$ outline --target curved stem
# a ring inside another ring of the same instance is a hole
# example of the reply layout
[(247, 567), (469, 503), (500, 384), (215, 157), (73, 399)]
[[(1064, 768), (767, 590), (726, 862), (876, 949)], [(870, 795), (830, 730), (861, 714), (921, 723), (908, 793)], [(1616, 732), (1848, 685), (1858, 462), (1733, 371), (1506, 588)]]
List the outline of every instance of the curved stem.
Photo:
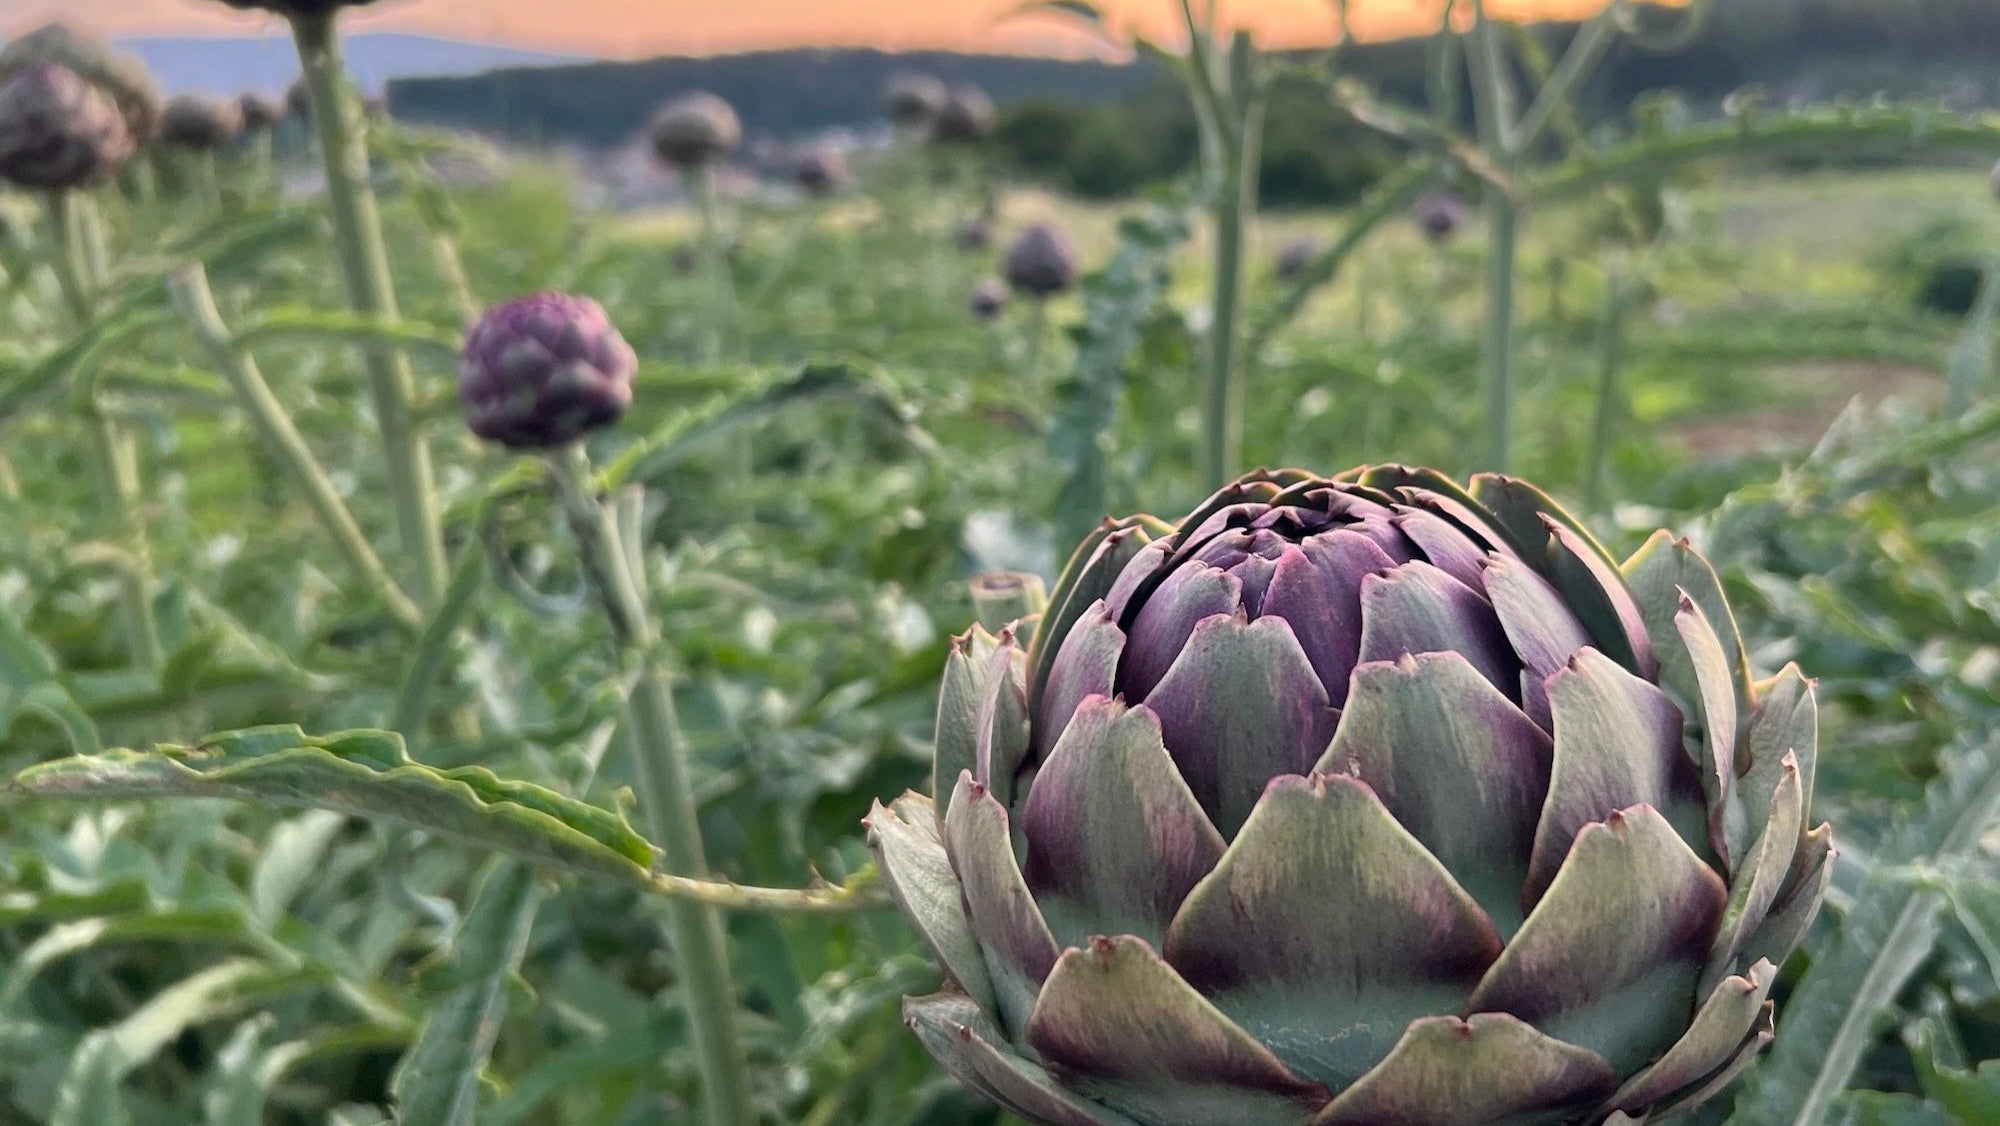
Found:
[[(668, 873), (661, 883), (705, 883), (708, 870), (688, 757), (667, 676), (657, 654), (661, 641), (645, 602), (642, 573), (634, 572), (613, 511), (595, 495), (590, 464), (580, 445), (572, 444), (548, 457), (557, 494), (618, 644), (643, 662), (627, 701), (626, 720), (634, 755), (636, 787), (651, 839), (661, 848)], [(678, 895), (667, 905), (682, 986), (699, 1062), (704, 1123), (714, 1126), (751, 1126), (755, 1119), (750, 1100), (747, 1062), (738, 1029), (737, 1005), (721, 917), (714, 908)]]
[[(330, 14), (302, 14), (292, 17), (292, 27), (317, 126), (327, 178), (327, 195), (351, 308), (358, 313), (394, 321), (399, 315), (378, 206), (370, 177), (370, 163), (359, 103), (349, 93), (334, 17)], [(403, 550), (410, 558), (419, 605), (434, 607), (445, 588), (447, 571), (430, 452), (412, 417), (413, 376), (407, 357), (392, 345), (372, 343), (364, 351), (374, 412), (381, 432), (388, 487), (393, 496)]]
[(1585, 512), (1599, 512), (1603, 505), (1618, 393), (1618, 379), (1623, 360), (1624, 328), (1626, 301), (1623, 279), (1615, 272), (1606, 279), (1606, 294), (1598, 344), (1598, 377), (1584, 492)]
[[(91, 470), (96, 482), (104, 518), (115, 534), (123, 537), (132, 565), (119, 568), (120, 612), (128, 653), (137, 668), (157, 670), (164, 664), (164, 654), (153, 613), (150, 573), (150, 548), (139, 512), (140, 498), (136, 447), (97, 401), (94, 391), (83, 397), (81, 411), (91, 452)], [(45, 196), (54, 249), (53, 263), (59, 284), (76, 326), (81, 329), (89, 324), (94, 314), (88, 279), (90, 275), (76, 201), (70, 193), (56, 192)]]
[(1209, 487), (1219, 487), (1242, 468), (1244, 381), (1238, 358), (1243, 335), (1243, 281), (1248, 226), (1254, 213), (1261, 144), (1261, 94), (1256, 88), (1254, 47), (1247, 33), (1238, 33), (1231, 46), (1229, 98), (1214, 97), (1229, 116), (1216, 129), (1220, 163), (1215, 204), (1214, 292), (1209, 361), (1204, 406), (1204, 478)]

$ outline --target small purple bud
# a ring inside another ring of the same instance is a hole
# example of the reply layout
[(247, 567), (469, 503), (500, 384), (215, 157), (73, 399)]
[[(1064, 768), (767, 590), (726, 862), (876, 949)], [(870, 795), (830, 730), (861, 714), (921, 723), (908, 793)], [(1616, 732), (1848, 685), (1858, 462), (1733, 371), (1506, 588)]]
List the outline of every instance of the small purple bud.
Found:
[(1062, 230), (1050, 223), (1038, 223), (1024, 230), (1006, 252), (1002, 262), (1002, 276), (1014, 291), (1039, 301), (1068, 290), (1075, 284), (1077, 276), (1077, 258), (1074, 248)]
[(837, 149), (821, 148), (806, 154), (797, 164), (794, 170), (794, 179), (801, 192), (816, 198), (824, 198), (837, 193), (848, 184), (850, 177), (845, 158)]
[(930, 126), (940, 113), (951, 93), (939, 79), (920, 73), (904, 73), (892, 77), (884, 93), (885, 107), (891, 120), (900, 128), (907, 131), (919, 130)]
[(969, 252), (977, 252), (986, 250), (991, 246), (993, 234), (991, 220), (983, 216), (977, 216), (960, 224), (954, 232), (954, 241), (960, 249)]
[(550, 292), (524, 297), (490, 310), (467, 335), (460, 368), (459, 393), (467, 425), (477, 436), (516, 449), (540, 449), (561, 446), (620, 419), (631, 404), (638, 359), (600, 305), (590, 298)]
[(250, 131), (262, 131), (275, 128), (285, 119), (289, 109), (282, 101), (258, 92), (246, 92), (237, 99), (237, 104), (244, 129)]
[(659, 158), (668, 165), (683, 170), (702, 168), (724, 159), (742, 143), (742, 128), (740, 119), (728, 103), (715, 95), (704, 92), (692, 92), (670, 100), (660, 109), (651, 126), (651, 142)]
[(989, 322), (997, 318), (1005, 309), (1009, 299), (1009, 292), (1005, 284), (998, 279), (990, 278), (980, 282), (969, 295), (967, 306), (970, 313), (974, 318), (984, 322)]
[(1278, 279), (1288, 281), (1298, 278), (1321, 252), (1319, 246), (1313, 239), (1301, 238), (1287, 243), (1281, 250), (1274, 265), (1274, 274)]
[(1430, 242), (1437, 243), (1447, 240), (1462, 227), (1466, 219), (1466, 206), (1459, 197), (1448, 191), (1432, 191), (1419, 198), (1413, 206), (1411, 214), (1419, 229)]
[(34, 63), (18, 69), (0, 83), (0, 178), (32, 190), (63, 191), (85, 187), (115, 173), (134, 152), (134, 140), (114, 100), (66, 67), (53, 63)]
[(965, 84), (952, 88), (932, 123), (931, 140), (943, 144), (974, 144), (983, 139), (992, 129), (996, 118), (996, 110), (989, 96), (977, 86)]
[(164, 146), (199, 152), (211, 152), (224, 148), (237, 139), (245, 126), (240, 103), (220, 102), (194, 95), (174, 97), (166, 106), (161, 119), (158, 141)]

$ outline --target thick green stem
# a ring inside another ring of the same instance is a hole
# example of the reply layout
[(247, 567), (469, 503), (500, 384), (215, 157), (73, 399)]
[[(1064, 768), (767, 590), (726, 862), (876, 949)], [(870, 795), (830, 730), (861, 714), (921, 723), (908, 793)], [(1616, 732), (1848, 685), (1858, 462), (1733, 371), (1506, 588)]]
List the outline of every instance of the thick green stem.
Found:
[[(328, 200), (351, 308), (358, 313), (394, 321), (399, 314), (378, 205), (370, 177), (370, 165), (360, 104), (349, 91), (333, 15), (301, 14), (292, 18), (293, 32), (310, 96), (327, 178)], [(413, 376), (407, 357), (395, 346), (375, 342), (364, 350), (371, 396), (382, 440), (387, 484), (393, 498), (402, 546), (414, 573), (416, 597), (423, 607), (435, 607), (447, 583), (447, 571), (430, 452), (412, 416)]]
[(384, 603), (398, 622), (414, 631), (422, 626), (424, 617), (387, 570), (306, 441), (248, 353), (237, 347), (221, 316), (202, 266), (192, 265), (174, 271), (167, 279), (169, 293), (178, 313), (230, 385), (267, 447), (272, 451), (313, 510), (326, 533), (356, 574)]
[[(572, 445), (548, 458), (556, 488), (585, 564), (621, 648), (643, 662), (627, 703), (626, 721), (634, 754), (636, 788), (651, 839), (661, 847), (666, 867), (675, 876), (702, 880), (708, 873), (689, 761), (667, 676), (658, 656), (661, 640), (645, 601), (642, 573), (633, 569), (614, 514), (593, 492), (591, 467), (580, 445)], [(751, 1126), (755, 1120), (750, 1101), (747, 1063), (738, 1029), (737, 1006), (721, 916), (714, 908), (676, 898), (667, 905), (681, 985), (698, 1054), (704, 1122), (708, 1126)]]
[[(1511, 448), (1512, 366), (1515, 321), (1515, 290), (1519, 211), (1513, 198), (1489, 187), (1485, 307), (1483, 317), (1480, 369), (1485, 409), (1486, 446), (1482, 468), (1498, 473), (1508, 470)], [(1475, 89), (1475, 107), (1482, 144), (1508, 177), (1514, 172), (1517, 157), (1512, 91), (1500, 45), (1498, 29), (1479, 3), (1475, 3), (1474, 46), (1469, 54)]]
[[(163, 666), (164, 655), (152, 607), (149, 542), (139, 512), (141, 495), (136, 450), (129, 437), (103, 409), (93, 392), (83, 397), (81, 411), (90, 448), (90, 469), (95, 479), (104, 520), (116, 538), (121, 538), (130, 557), (119, 573), (121, 618), (128, 654), (137, 667), (151, 671)], [(79, 330), (91, 322), (93, 310), (81, 215), (72, 194), (59, 192), (45, 196), (54, 250), (53, 263), (62, 293)]]
[(1246, 33), (1239, 33), (1231, 45), (1229, 98), (1214, 101), (1226, 101), (1227, 120), (1219, 123), (1220, 174), (1213, 211), (1215, 230), (1213, 269), (1214, 296), (1204, 407), (1204, 479), (1210, 487), (1219, 487), (1240, 470), (1242, 461), (1244, 382), (1239, 358), (1243, 334), (1243, 285), (1248, 227), (1256, 209), (1256, 184), (1260, 165), (1262, 97), (1256, 86), (1254, 45)]

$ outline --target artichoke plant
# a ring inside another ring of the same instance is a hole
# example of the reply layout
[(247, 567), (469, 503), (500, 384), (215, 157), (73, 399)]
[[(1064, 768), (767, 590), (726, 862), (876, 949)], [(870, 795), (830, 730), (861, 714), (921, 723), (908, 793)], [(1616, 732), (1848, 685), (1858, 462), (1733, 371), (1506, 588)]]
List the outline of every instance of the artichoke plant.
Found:
[(243, 129), (254, 132), (275, 129), (289, 116), (290, 108), (286, 102), (260, 92), (246, 92), (237, 99), (236, 103)]
[(976, 320), (989, 321), (997, 319), (1005, 310), (1009, 297), (1009, 290), (999, 279), (989, 278), (981, 281), (969, 294), (967, 302), (968, 311)]
[(638, 357), (595, 300), (561, 293), (543, 293), (515, 300), (490, 311), (468, 332), (461, 361), (459, 393), (467, 425), (477, 436), (517, 449), (547, 449), (562, 446), (621, 418), (631, 404)]
[(818, 148), (808, 153), (800, 159), (793, 169), (795, 183), (804, 194), (817, 198), (823, 198), (833, 195), (846, 187), (850, 180), (850, 173), (845, 158), (839, 150), (830, 148)]
[(680, 170), (703, 169), (725, 158), (739, 146), (742, 140), (741, 122), (733, 108), (721, 98), (705, 92), (694, 92), (674, 98), (662, 107), (651, 125), (651, 140), (655, 151), (664, 163)]
[(135, 143), (124, 118), (112, 98), (63, 65), (47, 62), (19, 67), (0, 79), (0, 179), (28, 189), (58, 192), (86, 187), (115, 173), (132, 155)]
[(1034, 300), (1044, 300), (1066, 291), (1076, 284), (1078, 270), (1076, 252), (1068, 237), (1061, 229), (1050, 223), (1037, 223), (1024, 229), (1004, 254), (1001, 265), (1002, 276), (1013, 290)]
[(907, 72), (893, 76), (887, 85), (884, 94), (885, 109), (893, 123), (902, 131), (913, 132), (928, 128), (938, 116), (950, 95), (949, 91), (943, 82), (927, 74)]
[(158, 95), (143, 63), (137, 57), (116, 50), (107, 43), (60, 23), (51, 23), (11, 41), (0, 52), (0, 81), (24, 68), (50, 63), (62, 66), (115, 103), (134, 142), (142, 143), (153, 136), (161, 113)]
[(195, 95), (180, 95), (168, 102), (160, 121), (159, 140), (163, 146), (198, 152), (213, 152), (226, 147), (237, 139), (244, 129), (244, 114), (240, 102), (219, 101)]
[(996, 109), (990, 97), (978, 86), (962, 84), (951, 88), (931, 123), (931, 141), (950, 145), (974, 144), (984, 139), (995, 125)]
[(1526, 1126), (1658, 1122), (1720, 1090), (1772, 1034), (1772, 980), (1818, 908), (1830, 869), (1828, 827), (1806, 830), (1817, 742), (1812, 688), (1795, 667), (1756, 682), (1713, 570), (1687, 543), (1660, 532), (1621, 567), (1549, 497), (1520, 481), (1488, 475), (1463, 488), (1434, 471), (1388, 466), (1322, 478), (1294, 472), (1253, 474), (1227, 487), (1174, 527), (1143, 517), (1103, 525), (1077, 552), (1037, 622), (958, 638), (948, 659), (937, 719), (935, 800), (912, 793), (870, 814), (870, 839), (890, 889), (947, 971), (945, 991), (906, 1002), (905, 1019), (943, 1067), (979, 1093), (1034, 1121), (1072, 1126)]

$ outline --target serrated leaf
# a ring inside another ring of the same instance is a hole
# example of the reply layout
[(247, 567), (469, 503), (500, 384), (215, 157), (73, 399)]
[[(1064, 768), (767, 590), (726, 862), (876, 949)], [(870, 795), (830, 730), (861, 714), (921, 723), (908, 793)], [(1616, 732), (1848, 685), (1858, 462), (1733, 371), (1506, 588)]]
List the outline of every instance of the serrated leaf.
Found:
[(455, 985), (449, 994), (432, 1006), (420, 1034), (399, 1065), (392, 1087), (402, 1121), (440, 1126), (472, 1126), (482, 1075), (507, 1008), (510, 983), (523, 958), (541, 896), (532, 871), (524, 865), (502, 860), (489, 868), (453, 941), (449, 973)]
[(23, 770), (8, 786), (15, 793), (46, 797), (210, 797), (325, 810), (405, 824), (574, 872), (649, 886), (658, 851), (629, 827), (620, 815), (524, 782), (504, 780), (481, 766), (439, 770), (409, 760), (400, 737), (391, 732), (363, 730), (315, 738), (288, 724), (223, 733), (195, 746), (161, 745), (151, 752), (122, 750), (55, 761)]

